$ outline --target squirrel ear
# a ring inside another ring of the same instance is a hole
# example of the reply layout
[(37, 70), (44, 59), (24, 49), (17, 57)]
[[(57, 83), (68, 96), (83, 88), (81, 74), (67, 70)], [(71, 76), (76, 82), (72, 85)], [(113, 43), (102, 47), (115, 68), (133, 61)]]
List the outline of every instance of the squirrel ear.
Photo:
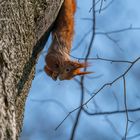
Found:
[(75, 73), (73, 74), (78, 75), (82, 75), (94, 73), (95, 72), (87, 72), (75, 71)]

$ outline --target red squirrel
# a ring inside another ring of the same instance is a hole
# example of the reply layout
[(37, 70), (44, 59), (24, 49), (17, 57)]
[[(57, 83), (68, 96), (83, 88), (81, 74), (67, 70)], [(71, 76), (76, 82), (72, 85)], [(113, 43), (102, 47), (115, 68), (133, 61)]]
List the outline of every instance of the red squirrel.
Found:
[(76, 4), (75, 0), (64, 0), (64, 3), (63, 3), (57, 18), (54, 24), (54, 26), (52, 32), (52, 42), (45, 59), (46, 63), (44, 69), (47, 75), (48, 75), (53, 78), (52, 79), (56, 80), (59, 77), (60, 80), (69, 80), (73, 78), (74, 76), (78, 75), (82, 75), (92, 73), (90, 72), (82, 72), (81, 73), (80, 68), (84, 68), (88, 66), (88, 64), (86, 63), (81, 63), (74, 61), (70, 60), (70, 52), (72, 45), (72, 41), (74, 33), (74, 14), (76, 10)]

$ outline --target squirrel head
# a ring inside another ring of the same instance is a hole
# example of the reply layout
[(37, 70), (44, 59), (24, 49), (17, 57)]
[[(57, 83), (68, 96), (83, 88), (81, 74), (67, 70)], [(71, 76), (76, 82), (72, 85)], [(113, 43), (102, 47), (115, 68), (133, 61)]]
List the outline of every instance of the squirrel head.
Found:
[(81, 68), (85, 68), (89, 66), (89, 64), (87, 63), (81, 63), (73, 61), (65, 61), (64, 65), (62, 66), (61, 71), (59, 75), (59, 79), (62, 80), (69, 80), (78, 75), (83, 75), (92, 73), (94, 72), (84, 72), (80, 71)]

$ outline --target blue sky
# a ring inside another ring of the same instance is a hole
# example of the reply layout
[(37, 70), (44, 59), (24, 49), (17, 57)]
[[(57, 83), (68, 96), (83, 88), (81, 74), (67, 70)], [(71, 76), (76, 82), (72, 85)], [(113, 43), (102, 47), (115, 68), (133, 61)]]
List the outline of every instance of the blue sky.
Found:
[[(65, 81), (54, 81), (43, 72), (38, 72), (39, 70), (43, 70), (44, 64), (44, 56), (48, 48), (51, 41), (51, 37), (45, 46), (44, 50), (39, 59), (36, 68), (36, 74), (34, 80), (33, 80), (31, 89), (27, 99), (25, 113), (23, 131), (21, 135), (21, 140), (69, 140), (71, 132), (76, 116), (77, 111), (70, 115), (59, 128), (57, 131), (54, 130), (69, 112), (79, 106), (81, 94), (80, 85), (75, 80)], [(99, 57), (118, 60), (126, 60), (133, 61), (140, 56), (139, 36), (140, 30), (129, 30), (122, 32), (111, 34), (107, 34), (118, 43), (116, 44), (105, 35), (99, 33), (113, 31), (130, 27), (140, 27), (140, 17), (139, 10), (140, 0), (113, 0), (111, 5), (100, 13), (96, 11), (96, 33), (95, 38), (90, 55), (90, 57)], [(89, 116), (82, 112), (76, 132), (75, 140), (118, 140), (122, 139), (125, 133), (126, 121), (126, 113), (110, 115)], [(90, 60), (91, 66), (89, 70), (96, 72), (86, 77), (85, 78), (84, 85), (89, 92), (85, 91), (85, 101), (89, 98), (104, 84), (110, 82), (123, 73), (130, 65), (125, 63), (113, 63), (96, 60)], [(81, 39), (92, 27), (92, 20), (83, 20), (83, 18), (88, 18), (92, 19), (92, 12), (88, 12), (92, 5), (92, 0), (82, 0), (84, 1), (77, 0), (77, 11), (75, 17), (75, 34), (73, 44), (73, 48), (76, 47), (78, 48), (71, 52), (71, 55), (78, 57), (85, 57), (87, 49), (86, 48), (89, 44), (92, 32), (87, 35), (79, 47), (77, 45)], [(111, 86), (108, 86), (99, 92), (95, 98), (89, 102), (87, 110), (94, 113), (99, 112), (119, 110), (124, 110), (124, 104), (123, 81), (121, 78)], [(140, 61), (138, 61), (132, 68), (126, 76), (127, 107), (131, 109), (140, 107), (140, 97), (139, 93), (140, 89)], [(138, 140), (140, 139), (139, 132), (140, 134), (140, 111), (138, 112), (129, 113), (129, 119), (133, 121), (133, 123), (129, 122), (127, 139)], [(103, 7), (112, 1), (111, 0), (107, 0), (103, 3)], [(96, 10), (99, 10), (100, 3), (96, 6)], [(80, 81), (80, 76), (76, 78)]]

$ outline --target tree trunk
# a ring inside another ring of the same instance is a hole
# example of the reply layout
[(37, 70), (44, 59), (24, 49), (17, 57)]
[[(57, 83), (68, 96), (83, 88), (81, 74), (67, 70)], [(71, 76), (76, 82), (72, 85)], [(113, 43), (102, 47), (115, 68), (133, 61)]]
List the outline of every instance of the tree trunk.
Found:
[(34, 79), (35, 66), (36, 62), (41, 50), (42, 50), (49, 34), (49, 30), (57, 15), (62, 4), (63, 0), (0, 0), (0, 140), (14, 140), (18, 139), (22, 126), (24, 110), (25, 103), (31, 84), (33, 77)]

